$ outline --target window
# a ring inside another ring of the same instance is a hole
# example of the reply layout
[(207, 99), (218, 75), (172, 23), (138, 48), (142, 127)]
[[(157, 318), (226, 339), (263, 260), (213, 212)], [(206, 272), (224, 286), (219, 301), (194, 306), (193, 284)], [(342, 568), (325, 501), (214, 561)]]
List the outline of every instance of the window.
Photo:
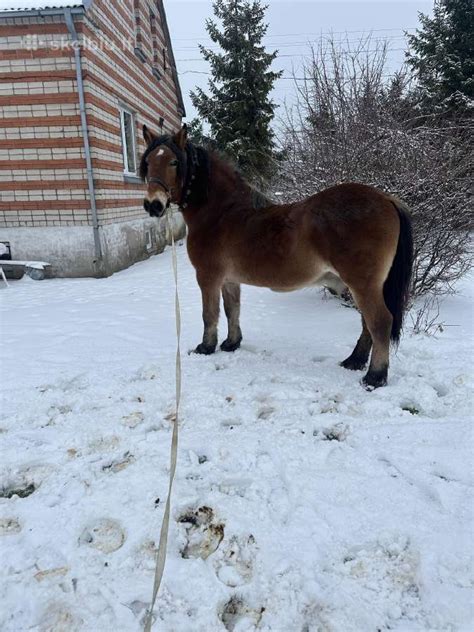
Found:
[(124, 172), (127, 174), (135, 175), (137, 167), (136, 160), (136, 148), (135, 125), (134, 114), (127, 110), (123, 109), (120, 112), (121, 129), (122, 139), (122, 146), (124, 162)]

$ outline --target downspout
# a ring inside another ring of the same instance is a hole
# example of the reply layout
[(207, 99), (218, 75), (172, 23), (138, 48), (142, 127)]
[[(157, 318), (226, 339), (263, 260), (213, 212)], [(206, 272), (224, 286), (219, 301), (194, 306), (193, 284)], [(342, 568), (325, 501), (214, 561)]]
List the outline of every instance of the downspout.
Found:
[(65, 21), (71, 37), (74, 51), (75, 61), (76, 76), (79, 98), (80, 114), (87, 174), (88, 186), (93, 229), (95, 254), (97, 260), (102, 260), (102, 251), (99, 230), (96, 202), (95, 189), (87, 123), (84, 90), (84, 85), (82, 75), (80, 44), (70, 8), (65, 8), (64, 13)]

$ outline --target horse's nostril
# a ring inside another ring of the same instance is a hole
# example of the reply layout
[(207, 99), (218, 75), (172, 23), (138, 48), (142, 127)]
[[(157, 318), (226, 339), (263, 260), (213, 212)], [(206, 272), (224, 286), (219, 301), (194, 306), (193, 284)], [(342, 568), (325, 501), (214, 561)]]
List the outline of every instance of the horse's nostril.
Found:
[(160, 200), (154, 199), (156, 200), (153, 200), (150, 207), (150, 211), (149, 211), (152, 216), (160, 217), (163, 213), (164, 207), (163, 209), (163, 205)]

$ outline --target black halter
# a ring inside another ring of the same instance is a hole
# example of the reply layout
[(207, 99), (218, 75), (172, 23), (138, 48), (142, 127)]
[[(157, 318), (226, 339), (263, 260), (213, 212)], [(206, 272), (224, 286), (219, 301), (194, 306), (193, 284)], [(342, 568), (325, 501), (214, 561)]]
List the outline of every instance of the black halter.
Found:
[(198, 175), (198, 171), (204, 169), (206, 182), (200, 184), (205, 186), (207, 195), (207, 152), (200, 147), (196, 147), (192, 142), (187, 142), (184, 150), (177, 145), (170, 136), (166, 135), (155, 139), (145, 152), (142, 158), (140, 166), (140, 174), (143, 179), (150, 183), (158, 184), (163, 188), (167, 195), (171, 197), (171, 192), (169, 187), (158, 177), (147, 177), (147, 158), (150, 153), (158, 147), (164, 145), (170, 149), (175, 155), (178, 162), (178, 176), (182, 182), (181, 197), (178, 202), (179, 208), (186, 208), (194, 191), (195, 180)]
[(146, 179), (147, 183), (151, 183), (158, 184), (163, 188), (168, 195), (172, 194), (169, 188), (160, 178), (156, 177), (147, 177)]

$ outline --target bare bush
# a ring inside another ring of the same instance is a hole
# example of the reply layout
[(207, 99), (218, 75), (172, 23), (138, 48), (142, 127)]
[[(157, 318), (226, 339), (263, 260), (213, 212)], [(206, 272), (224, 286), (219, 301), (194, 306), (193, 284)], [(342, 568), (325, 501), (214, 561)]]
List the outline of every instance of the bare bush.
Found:
[(421, 304), (410, 313), (413, 334), (424, 334), (428, 336), (437, 336), (435, 335), (444, 331), (445, 324), (439, 320), (440, 312), (440, 302), (438, 296), (431, 294), (429, 294), (423, 297)]
[(405, 68), (393, 76), (387, 73), (387, 44), (365, 39), (352, 49), (329, 40), (312, 50), (303, 72), (304, 80), (295, 80), (298, 92), (298, 102), (295, 108), (287, 111), (282, 124), (281, 141), (284, 159), (272, 191), (286, 201), (293, 201), (312, 194), (326, 187), (345, 181), (363, 182), (397, 195), (411, 208), (415, 236), (414, 296), (430, 292), (440, 294), (452, 291), (453, 284), (467, 272), (473, 260), (469, 246), (472, 221), (470, 189), (471, 173), (469, 140), (472, 126), (468, 121), (441, 120), (434, 115), (419, 117), (410, 92), (410, 77)]

